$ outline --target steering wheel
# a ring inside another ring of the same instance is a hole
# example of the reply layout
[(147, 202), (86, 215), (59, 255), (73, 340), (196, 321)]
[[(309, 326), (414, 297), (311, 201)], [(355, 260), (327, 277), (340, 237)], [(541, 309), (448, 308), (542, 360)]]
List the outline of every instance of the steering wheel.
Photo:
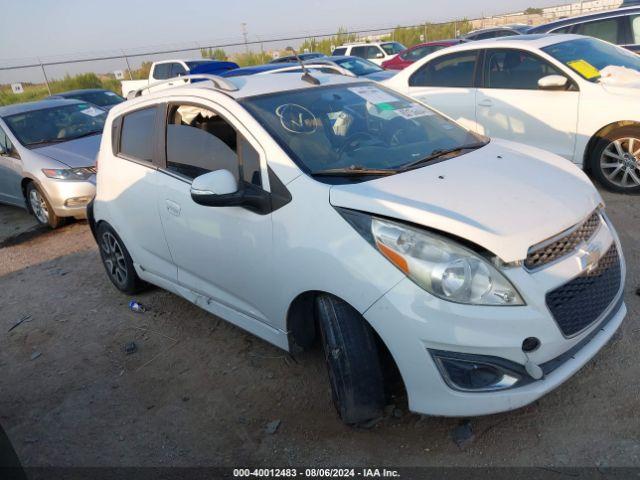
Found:
[(361, 131), (348, 136), (343, 143), (338, 152), (337, 160), (341, 160), (346, 153), (350, 153), (357, 150), (361, 145), (361, 140), (372, 140), (376, 146), (386, 146), (386, 144), (368, 132)]

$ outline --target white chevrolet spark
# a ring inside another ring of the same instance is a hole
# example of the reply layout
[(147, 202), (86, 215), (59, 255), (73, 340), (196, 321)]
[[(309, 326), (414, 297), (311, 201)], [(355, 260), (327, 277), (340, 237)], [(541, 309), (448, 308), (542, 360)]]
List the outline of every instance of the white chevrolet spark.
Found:
[(342, 419), (351, 425), (378, 416), (385, 404), (387, 362), (398, 367), (412, 412), (446, 416), (482, 415), (513, 409), (530, 403), (567, 380), (603, 347), (623, 321), (626, 311), (622, 296), (625, 268), (619, 240), (604, 211), (602, 199), (582, 170), (561, 158), (532, 147), (480, 137), (419, 102), (372, 82), (334, 75), (286, 74), (225, 79), (214, 77), (128, 101), (110, 110), (99, 155), (96, 199), (87, 211), (109, 279), (123, 292), (132, 293), (149, 283), (166, 289), (285, 350), (294, 351), (320, 341), (324, 349), (334, 403)]

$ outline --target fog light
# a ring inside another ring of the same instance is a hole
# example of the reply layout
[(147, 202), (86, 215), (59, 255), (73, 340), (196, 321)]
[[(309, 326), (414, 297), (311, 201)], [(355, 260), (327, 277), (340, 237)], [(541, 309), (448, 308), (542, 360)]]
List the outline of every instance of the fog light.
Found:
[(75, 197), (65, 200), (64, 205), (66, 207), (74, 207), (85, 206), (91, 201), (92, 197), (90, 196), (85, 196), (81, 197)]
[(453, 389), (465, 391), (493, 391), (507, 389), (522, 385), (531, 381), (523, 367), (507, 360), (494, 357), (489, 357), (438, 351), (430, 351), (445, 382)]

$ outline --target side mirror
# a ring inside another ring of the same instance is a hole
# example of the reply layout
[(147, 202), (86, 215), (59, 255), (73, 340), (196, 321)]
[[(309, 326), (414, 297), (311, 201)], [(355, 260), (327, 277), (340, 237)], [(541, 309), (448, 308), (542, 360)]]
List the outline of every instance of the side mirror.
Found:
[(242, 181), (239, 187), (234, 175), (230, 171), (223, 169), (207, 173), (198, 177), (193, 180), (190, 192), (193, 201), (198, 204), (211, 207), (224, 207), (237, 206), (246, 208), (259, 214), (268, 214), (271, 210), (271, 197), (269, 193), (258, 187), (252, 184)]
[(545, 90), (563, 90), (567, 88), (568, 82), (567, 77), (560, 75), (550, 75), (543, 77), (538, 80), (538, 88)]
[(384, 58), (384, 54), (380, 52), (379, 51), (376, 55), (376, 58), (379, 59)]

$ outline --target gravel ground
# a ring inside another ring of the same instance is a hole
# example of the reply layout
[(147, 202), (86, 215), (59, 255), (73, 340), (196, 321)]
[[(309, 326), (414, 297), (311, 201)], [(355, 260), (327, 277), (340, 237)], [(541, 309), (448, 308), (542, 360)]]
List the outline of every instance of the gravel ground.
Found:
[[(640, 297), (634, 293), (640, 282), (640, 198), (605, 194), (609, 213), (621, 236), (629, 268), (625, 296), (629, 314), (620, 331), (603, 351), (571, 380), (533, 405), (510, 413), (470, 419), (476, 439), (461, 449), (452, 440), (452, 433), (463, 420), (423, 417), (408, 412), (401, 398), (396, 403), (397, 410), (366, 431), (343, 426), (332, 408), (325, 367), (319, 350), (293, 357), (159, 288), (137, 297), (153, 310), (142, 315), (127, 310), (129, 298), (115, 291), (102, 270), (98, 252), (85, 222), (76, 222), (56, 232), (43, 232), (28, 225), (30, 220), (14, 208), (0, 207), (0, 366), (0, 421), (25, 466), (115, 466), (309, 465), (484, 466), (640, 466), (640, 431), (638, 343), (640, 339)], [(128, 341), (136, 341), (138, 351), (128, 356), (122, 349)], [(27, 314), (30, 318), (8, 333), (8, 329)], [(12, 221), (24, 226), (16, 238)]]

